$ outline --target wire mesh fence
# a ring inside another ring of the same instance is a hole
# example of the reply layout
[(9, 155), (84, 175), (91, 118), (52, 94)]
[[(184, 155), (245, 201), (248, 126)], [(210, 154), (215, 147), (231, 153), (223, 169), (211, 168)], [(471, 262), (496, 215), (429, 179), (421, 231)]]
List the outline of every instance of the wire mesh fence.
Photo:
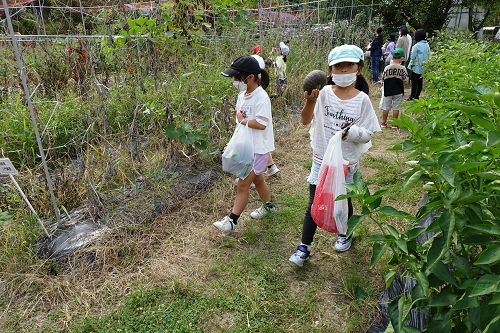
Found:
[[(278, 118), (302, 100), (302, 79), (313, 69), (327, 70), (326, 58), (331, 48), (346, 43), (365, 46), (373, 30), (372, 6), (366, 6), (354, 0), (318, 1), (298, 3), (260, 3), (254, 8), (245, 8), (241, 5), (216, 10), (179, 2), (156, 1), (130, 4), (111, 2), (95, 5), (91, 2), (79, 1), (24, 2), (8, 5), (16, 35), (9, 34), (5, 13), (1, 19), (0, 107), (3, 115), (0, 124), (2, 154), (21, 166), (36, 168), (41, 162), (33, 127), (27, 120), (28, 114), (27, 98), (32, 101), (43, 148), (50, 165), (64, 164), (76, 156), (86, 156), (92, 151), (96, 153), (98, 144), (120, 143), (127, 147), (123, 155), (99, 153), (97, 160), (89, 166), (86, 189), (93, 193), (110, 186), (101, 175), (110, 165), (136, 169), (134, 165), (144, 160), (140, 142), (144, 138), (155, 141), (164, 151), (166, 161), (177, 154), (188, 156), (200, 155), (209, 159), (230, 136), (234, 127), (231, 116), (236, 94), (231, 82), (220, 75), (237, 56), (251, 54), (255, 45), (260, 45), (272, 81), (267, 90), (272, 99), (274, 116)], [(290, 46), (287, 64), (288, 84), (283, 88), (275, 77), (273, 66), (280, 41)], [(13, 51), (13, 42), (19, 47), (29, 92), (24, 95)]]

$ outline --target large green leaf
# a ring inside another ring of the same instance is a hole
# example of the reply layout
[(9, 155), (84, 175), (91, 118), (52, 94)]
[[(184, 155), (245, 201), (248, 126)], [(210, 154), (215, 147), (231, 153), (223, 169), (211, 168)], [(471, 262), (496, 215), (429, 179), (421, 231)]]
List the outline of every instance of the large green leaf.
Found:
[(452, 210), (450, 211), (446, 211), (441, 214), (441, 215), (437, 220), (437, 222), (443, 234), (443, 238), (447, 239), (446, 240), (446, 246), (450, 246), (451, 245), (451, 241), (455, 227), (455, 220), (454, 211)]
[(431, 269), (441, 258), (444, 254), (448, 248), (447, 244), (446, 243), (446, 239), (443, 237), (435, 237), (427, 255), (427, 269)]
[(455, 173), (453, 169), (449, 167), (442, 167), (444, 168), (440, 169), (440, 173), (450, 186), (454, 186), (454, 181)]
[(456, 269), (465, 276), (468, 277), (471, 269), (471, 265), (468, 259), (454, 252), (453, 255), (452, 262), (455, 269)]
[(186, 132), (190, 132), (193, 131), (193, 128), (191, 124), (187, 122), (183, 121), (180, 121), (179, 124), (182, 128), (183, 127)]
[(458, 287), (458, 285), (452, 275), (448, 267), (448, 265), (444, 264), (442, 261), (438, 261), (434, 266), (429, 269), (437, 278), (448, 283), (457, 287)]
[(401, 192), (403, 193), (407, 191), (413, 187), (420, 179), (420, 178), (424, 173), (424, 171), (423, 170), (419, 170), (409, 177), (403, 184)]
[(386, 224), (386, 228), (389, 232), (394, 238), (399, 239), (400, 237), (400, 235), (398, 231), (392, 226), (388, 224)]
[(468, 204), (478, 202), (483, 200), (487, 198), (492, 196), (492, 194), (486, 193), (471, 193), (473, 194), (463, 196), (459, 199), (455, 201), (455, 204)]
[(475, 106), (467, 105), (456, 103), (450, 103), (450, 105), (468, 114), (475, 115), (473, 116), (478, 116), (487, 115), (492, 116), (491, 112), (492, 111), (485, 108), (479, 106)]
[(400, 331), (400, 321), (402, 327), (402, 322), (405, 318), (400, 318), (402, 315), (403, 309), (403, 305), (404, 297), (400, 297), (395, 299), (388, 305), (388, 315), (389, 317), (395, 333), (399, 333)]
[(500, 173), (495, 171), (490, 171), (486, 172), (479, 172), (475, 174), (483, 179), (490, 180), (500, 180)]
[(387, 249), (387, 247), (388, 247), (386, 243), (381, 244), (379, 243), (374, 243), (373, 245), (372, 256), (370, 262), (370, 268), (373, 268), (374, 266), (383, 255)]
[(401, 333), (422, 333), (420, 332), (422, 331), (417, 328), (413, 326), (404, 326), (401, 331)]
[(482, 275), (475, 285), (473, 290), (470, 296), (471, 297), (483, 295), (494, 292), (497, 290), (497, 286), (500, 282), (500, 277), (497, 275), (491, 274)]
[(489, 131), (487, 137), (487, 141), (486, 146), (489, 148), (496, 145), (500, 142), (500, 132), (495, 130), (491, 131)]
[(482, 127), (489, 131), (493, 131), (496, 129), (494, 123), (492, 123), (490, 119), (482, 118), (484, 117), (478, 117), (472, 116), (470, 117), (469, 117), (473, 123)]
[(418, 226), (415, 226), (407, 232), (408, 240), (410, 240), (414, 239), (423, 233), (426, 229), (426, 228)]
[(396, 241), (396, 239), (394, 236), (390, 235), (385, 235), (377, 234), (369, 237), (366, 241), (366, 242), (383, 241)]
[(500, 260), (500, 245), (496, 244), (495, 244), (488, 246), (487, 249), (482, 252), (476, 262), (474, 262), (475, 265), (484, 264), (490, 264)]
[(451, 291), (451, 286), (448, 285), (447, 287), (441, 289), (441, 290), (434, 298), (430, 305), (432, 307), (446, 307), (455, 303), (457, 298), (460, 296), (455, 294)]
[(366, 295), (364, 291), (358, 286), (357, 285), (355, 292), (355, 296), (358, 303), (358, 304), (362, 304), (364, 302)]
[(427, 328), (427, 332), (438, 333), (451, 333), (451, 319), (447, 319), (443, 320), (432, 320), (429, 324)]
[(500, 236), (500, 229), (498, 226), (490, 224), (474, 224), (476, 225), (471, 225), (468, 227), (482, 232), (487, 234), (492, 235)]
[[(396, 270), (391, 269), (387, 271), (386, 271), (384, 275), (384, 279), (386, 284), (386, 289), (389, 288), (389, 287), (393, 280), (395, 275), (397, 274)], [(499, 294), (500, 296), (500, 293)]]
[(416, 272), (415, 275), (416, 281), (417, 279), (418, 284), (417, 284), (420, 289), (422, 293), (422, 295), (428, 296), (429, 294), (429, 282), (424, 272)]
[(177, 138), (183, 134), (184, 134), (184, 130), (181, 128), (180, 127), (176, 129), (175, 126), (176, 128), (175, 124), (172, 123), (166, 126), (166, 135), (172, 140), (176, 138)]
[(355, 215), (354, 215), (348, 220), (347, 224), (348, 228), (346, 234), (347, 237), (349, 237), (364, 220), (365, 216)]
[(396, 209), (390, 206), (385, 206), (379, 209), (378, 208), (378, 212), (385, 215), (393, 217), (405, 218), (408, 219), (414, 219), (414, 216), (410, 214), (403, 211), (396, 210)]
[(468, 289), (457, 302), (453, 305), (453, 309), (456, 310), (468, 309), (473, 308), (479, 307), (480, 305), (478, 298), (479, 297), (469, 297), (472, 291), (472, 289)]
[(193, 144), (196, 140), (195, 136), (191, 133), (184, 133), (186, 134), (179, 137), (180, 141), (186, 144)]

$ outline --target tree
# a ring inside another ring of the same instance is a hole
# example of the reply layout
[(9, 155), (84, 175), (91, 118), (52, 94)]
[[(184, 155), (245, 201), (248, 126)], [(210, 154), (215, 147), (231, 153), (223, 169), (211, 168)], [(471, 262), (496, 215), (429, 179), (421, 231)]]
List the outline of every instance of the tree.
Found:
[[(494, 23), (499, 20), (500, 10), (500, 2), (489, 0), (378, 0), (378, 6), (374, 7), (374, 15), (380, 17), (384, 26), (386, 31), (393, 29), (405, 23), (416, 29), (422, 28), (431, 33), (436, 30), (440, 30), (446, 26), (454, 12), (452, 8), (457, 8), (468, 9), (469, 17), (468, 26), (468, 30), (472, 32), (476, 32), (488, 23)], [(484, 12), (484, 16), (480, 18), (479, 14)]]

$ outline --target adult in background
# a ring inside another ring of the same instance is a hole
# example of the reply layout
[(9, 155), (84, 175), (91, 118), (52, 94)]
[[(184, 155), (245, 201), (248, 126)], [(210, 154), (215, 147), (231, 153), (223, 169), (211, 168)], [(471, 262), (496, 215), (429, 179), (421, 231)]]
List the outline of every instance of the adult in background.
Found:
[(383, 54), (382, 53), (383, 40), (382, 35), (382, 27), (378, 27), (375, 32), (375, 36), (376, 35), (371, 44), (370, 50), (371, 56), (371, 65), (373, 76), (373, 83), (377, 83), (380, 79), (379, 76), (380, 60)]
[(399, 28), (406, 28), (406, 32), (407, 32), (406, 36), (408, 39), (409, 43), (408, 50), (405, 50), (405, 54), (407, 55), (407, 58), (409, 58), (411, 54), (411, 49), (413, 44), (412, 44), (413, 42), (411, 34), (405, 24)]
[(411, 81), (412, 85), (411, 96), (407, 101), (414, 99), (418, 99), (421, 92), (423, 88), (423, 80), (422, 75), (426, 68), (425, 68), (421, 62), (429, 58), (429, 51), (430, 49), (426, 39), (426, 31), (423, 29), (418, 29), (415, 33), (415, 39), (416, 43), (413, 49), (411, 56), (409, 60), (408, 68), (412, 71), (412, 77)]
[(400, 36), (396, 44), (396, 48), (401, 48), (405, 50), (405, 54), (404, 61), (400, 64), (405, 65), (406, 62), (407, 63), (409, 53), (408, 50), (410, 46), (409, 40), (407, 37), (408, 32), (407, 28), (404, 25), (400, 27)]

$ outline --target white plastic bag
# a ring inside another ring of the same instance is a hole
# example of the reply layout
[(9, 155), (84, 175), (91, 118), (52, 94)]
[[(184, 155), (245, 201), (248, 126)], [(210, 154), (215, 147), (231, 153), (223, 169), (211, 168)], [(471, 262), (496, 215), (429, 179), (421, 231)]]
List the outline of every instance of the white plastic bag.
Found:
[(347, 194), (347, 189), (343, 186), (347, 175), (348, 165), (348, 161), (343, 159), (341, 146), (342, 140), (342, 131), (338, 131), (330, 140), (324, 156), (323, 160), (319, 173), (313, 204), (311, 208), (311, 215), (316, 224), (321, 228), (327, 231), (342, 234), (347, 233), (348, 209), (348, 204), (347, 199), (336, 201), (335, 200), (339, 195)]
[(245, 179), (250, 173), (252, 169), (254, 160), (254, 154), (253, 139), (251, 134), (251, 130), (248, 126), (248, 122), (245, 126), (239, 123), (222, 156), (222, 162), (223, 170), (233, 174), (241, 179)]

